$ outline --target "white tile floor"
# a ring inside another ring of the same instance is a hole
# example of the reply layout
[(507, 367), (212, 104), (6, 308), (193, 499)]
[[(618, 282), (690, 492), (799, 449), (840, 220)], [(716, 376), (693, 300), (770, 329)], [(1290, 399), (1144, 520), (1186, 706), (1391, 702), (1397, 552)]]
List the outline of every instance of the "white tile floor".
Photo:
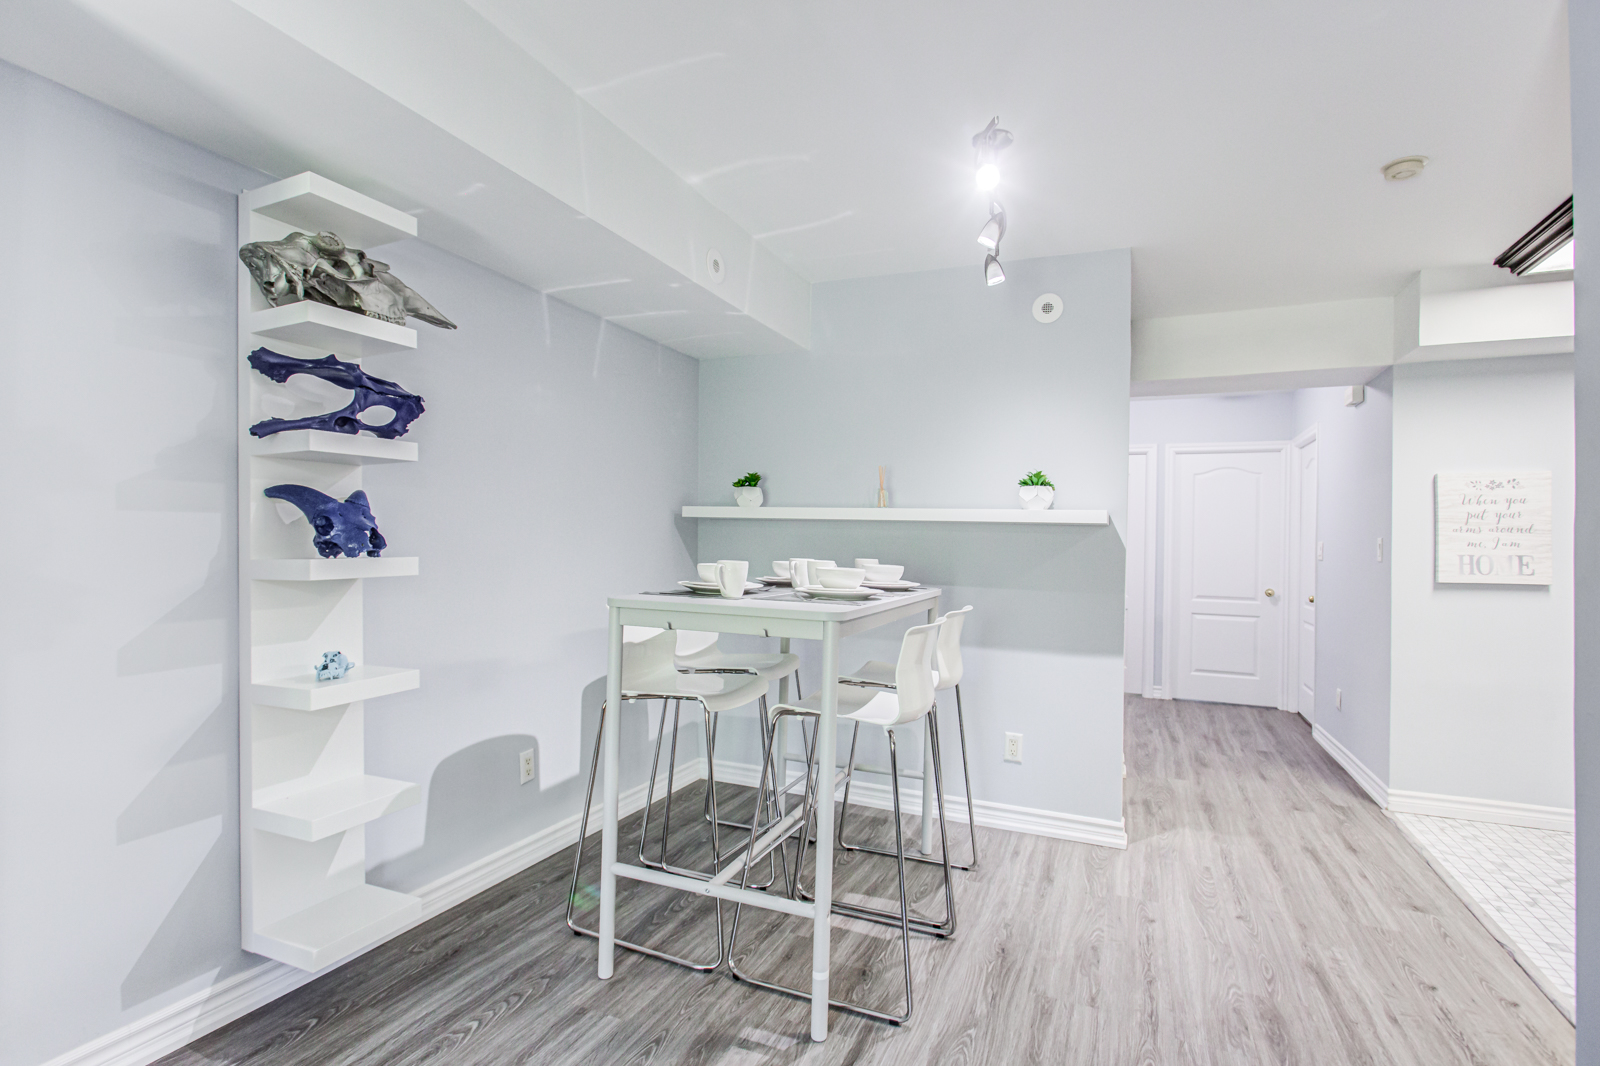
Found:
[(1460, 890), (1466, 891), (1514, 943), (1523, 963), (1539, 967), (1550, 986), (1571, 1000), (1574, 989), (1575, 888), (1573, 834), (1413, 814), (1392, 815), (1451, 874)]

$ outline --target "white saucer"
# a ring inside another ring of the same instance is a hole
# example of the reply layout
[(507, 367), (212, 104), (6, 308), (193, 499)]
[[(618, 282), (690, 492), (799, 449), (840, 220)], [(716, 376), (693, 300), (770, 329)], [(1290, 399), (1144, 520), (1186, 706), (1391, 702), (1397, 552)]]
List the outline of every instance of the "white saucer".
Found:
[(791, 585), (791, 578), (772, 575), (768, 575), (758, 579), (767, 586), (787, 586)]
[(831, 589), (818, 586), (804, 586), (796, 591), (809, 596), (817, 598), (858, 601), (873, 598), (876, 594), (873, 590), (864, 588), (846, 589)]
[[(700, 594), (709, 594), (720, 595), (721, 591), (720, 586), (716, 583), (711, 583), (696, 581), (679, 581), (678, 584)], [(745, 581), (744, 592), (760, 591), (765, 587), (756, 582)]]
[(921, 587), (917, 582), (900, 580), (881, 582), (863, 581), (863, 587), (886, 591), (905, 591)]

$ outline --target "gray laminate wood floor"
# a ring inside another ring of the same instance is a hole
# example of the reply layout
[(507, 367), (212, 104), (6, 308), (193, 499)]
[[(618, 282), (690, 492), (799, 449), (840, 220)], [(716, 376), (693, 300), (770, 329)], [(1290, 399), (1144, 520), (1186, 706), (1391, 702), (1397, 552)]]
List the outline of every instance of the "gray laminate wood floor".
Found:
[[(1280, 711), (1130, 698), (1127, 714), (1126, 852), (985, 830), (981, 868), (958, 877), (959, 932), (953, 941), (916, 940), (916, 1015), (900, 1030), (834, 1012), (832, 1037), (822, 1046), (808, 1043), (806, 1004), (716, 976), (702, 976), (622, 951), (611, 982), (594, 979), (595, 942), (568, 933), (562, 919), (571, 859), (570, 849), (163, 1060), (167, 1064), (655, 1064), (1228, 1064), (1573, 1063), (1574, 1030), (1375, 806), (1318, 747), (1299, 718)], [(840, 921), (835, 935), (835, 993), (892, 1006), (899, 982), (899, 941), (881, 928)], [(632, 885), (618, 923), (623, 935), (709, 951), (715, 944), (709, 903)], [(764, 917), (740, 928), (740, 952), (756, 948), (747, 964), (799, 984), (810, 964), (799, 920)], [(887, 897), (892, 865), (854, 856), (841, 862), (839, 892)], [(921, 869), (914, 888), (925, 909), (935, 909), (933, 872)], [(687, 811), (698, 813), (699, 793), (684, 791)]]

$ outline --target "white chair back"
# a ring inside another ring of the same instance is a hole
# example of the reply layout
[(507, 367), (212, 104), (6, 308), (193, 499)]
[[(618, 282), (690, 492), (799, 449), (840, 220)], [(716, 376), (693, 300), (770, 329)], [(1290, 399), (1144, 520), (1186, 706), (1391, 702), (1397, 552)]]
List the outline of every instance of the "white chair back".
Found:
[(927, 714), (934, 702), (933, 672), (937, 638), (942, 623), (934, 623), (912, 627), (906, 631), (896, 669), (896, 691), (898, 712), (894, 721), (885, 725), (891, 727), (916, 720)]
[(626, 627), (634, 632), (624, 632), (621, 687), (625, 691), (667, 691), (679, 681), (675, 663), (676, 632), (669, 630), (655, 630), (652, 635), (650, 630), (644, 627)]
[(677, 630), (676, 655), (686, 657), (697, 655), (714, 647), (718, 642), (719, 635), (715, 633), (681, 630)]
[(960, 609), (948, 612), (940, 620), (942, 627), (938, 635), (936, 660), (938, 675), (938, 686), (941, 690), (951, 688), (960, 683), (964, 670), (960, 639), (966, 616), (974, 609), (970, 604)]

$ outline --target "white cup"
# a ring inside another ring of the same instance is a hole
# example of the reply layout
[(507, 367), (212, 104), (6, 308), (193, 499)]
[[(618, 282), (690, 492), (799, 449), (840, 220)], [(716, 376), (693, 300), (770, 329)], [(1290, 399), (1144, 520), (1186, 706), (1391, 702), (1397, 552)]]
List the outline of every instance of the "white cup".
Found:
[(880, 564), (875, 563), (864, 567), (867, 581), (880, 583), (887, 582), (895, 582), (900, 580), (905, 570), (903, 565)]
[(715, 565), (720, 593), (723, 598), (738, 598), (743, 596), (748, 578), (749, 566), (748, 561), (719, 560)]
[(807, 558), (791, 558), (789, 562), (791, 582), (795, 589), (816, 585), (815, 577), (812, 571), (815, 561)]
[(718, 564), (714, 563), (701, 563), (697, 565), (697, 570), (700, 581), (706, 583), (717, 583), (718, 579)]
[(856, 558), (854, 561), (854, 567), (859, 568), (864, 568), (870, 566), (878, 565), (879, 560), (875, 558), (868, 559), (866, 558)]
[(790, 563), (788, 560), (774, 560), (772, 564), (774, 577), (788, 578), (791, 576)]
[(866, 570), (857, 568), (817, 567), (817, 576), (822, 586), (829, 589), (843, 590), (859, 588), (866, 574)]
[(811, 560), (815, 567), (835, 567), (837, 564), (832, 560), (814, 559), (816, 560)]

